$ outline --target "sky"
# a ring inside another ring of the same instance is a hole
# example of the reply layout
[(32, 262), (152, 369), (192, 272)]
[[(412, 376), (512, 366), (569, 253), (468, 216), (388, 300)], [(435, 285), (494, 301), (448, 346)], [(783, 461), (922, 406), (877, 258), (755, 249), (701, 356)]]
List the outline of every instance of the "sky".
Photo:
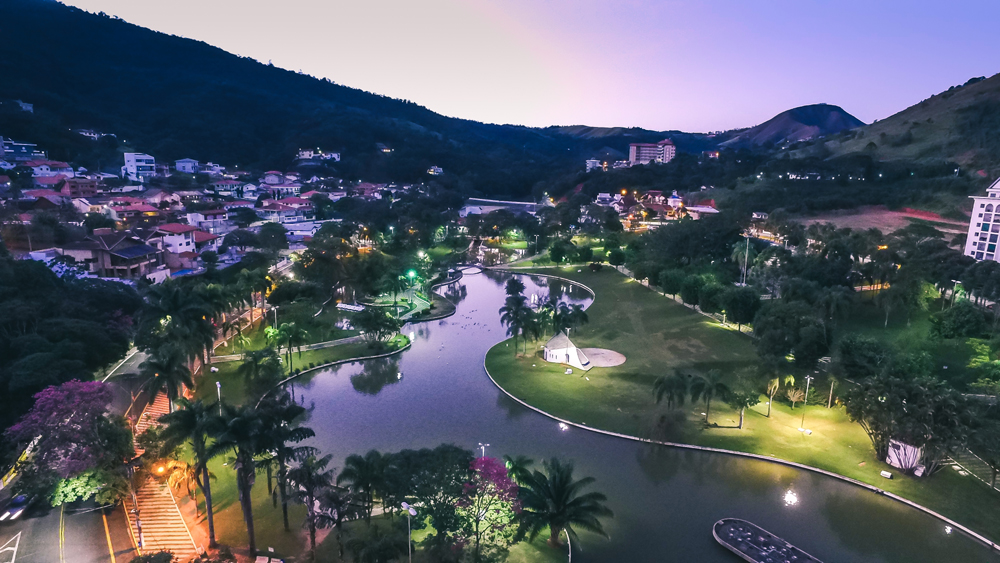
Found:
[(867, 123), (886, 117), (969, 78), (1000, 73), (1000, 45), (991, 32), (991, 23), (1000, 20), (1000, 2), (960, 0), (945, 3), (915, 0), (355, 0), (63, 0), (90, 12), (103, 12), (158, 31), (202, 41), (243, 56), (379, 94), (413, 101), (441, 114), (480, 121), (534, 126), (563, 125), (617, 126), (704, 132), (754, 126), (789, 108), (815, 103), (834, 103)]

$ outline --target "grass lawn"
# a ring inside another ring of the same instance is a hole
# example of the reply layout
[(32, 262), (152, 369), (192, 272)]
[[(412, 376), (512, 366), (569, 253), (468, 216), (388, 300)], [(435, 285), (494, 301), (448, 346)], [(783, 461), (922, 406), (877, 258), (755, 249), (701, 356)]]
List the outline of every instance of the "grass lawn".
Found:
[[(359, 331), (339, 329), (335, 326), (340, 320), (350, 317), (352, 313), (338, 310), (334, 307), (330, 307), (317, 317), (313, 317), (318, 307), (314, 303), (304, 301), (278, 306), (278, 324), (295, 322), (299, 326), (303, 327), (308, 333), (307, 344), (334, 340), (357, 335)], [(250, 350), (262, 349), (266, 344), (265, 328), (274, 325), (274, 310), (266, 314), (265, 322), (259, 322), (259, 317), (255, 317), (255, 325), (249, 330), (244, 330), (243, 334), (249, 341), (246, 347)], [(227, 355), (240, 353), (240, 348), (231, 340), (215, 350), (215, 355)]]
[[(541, 534), (533, 543), (525, 541), (512, 546), (506, 563), (565, 563), (567, 559), (567, 551), (549, 547), (545, 542), (546, 534)], [(346, 547), (344, 559), (339, 557), (337, 541), (335, 533), (331, 532), (317, 545), (316, 556), (316, 563), (346, 563), (354, 561)], [(412, 539), (417, 545), (413, 555), (413, 561), (419, 563), (430, 563), (434, 561), (418, 544), (432, 532), (429, 526), (412, 532)], [(405, 537), (407, 521), (398, 515), (394, 522), (387, 517), (373, 517), (371, 526), (380, 528), (385, 534), (396, 525), (399, 534)], [(346, 523), (342, 539), (346, 543), (351, 537), (365, 537), (369, 532), (369, 528), (362, 519)]]
[[(813, 431), (810, 436), (798, 431), (804, 407), (793, 409), (776, 395), (771, 418), (765, 418), (767, 398), (747, 412), (744, 429), (737, 429), (738, 413), (721, 401), (712, 401), (710, 422), (718, 426), (704, 426), (704, 403), (681, 407), (681, 423), (671, 423), (664, 406), (654, 404), (651, 389), (654, 378), (677, 368), (700, 372), (715, 368), (730, 374), (737, 368), (757, 363), (750, 340), (608, 269), (597, 273), (561, 268), (540, 271), (580, 281), (594, 290), (597, 297), (588, 311), (590, 322), (570, 336), (577, 346), (611, 348), (628, 357), (623, 366), (564, 374), (565, 366), (546, 363), (536, 354), (515, 358), (510, 339), (489, 350), (486, 362), (490, 373), (505, 390), (546, 412), (578, 423), (635, 436), (736, 450), (803, 463), (863, 481), (915, 501), (992, 538), (1000, 538), (1000, 497), (970, 476), (965, 478), (947, 466), (929, 480), (907, 477), (875, 458), (870, 442), (860, 426), (850, 422), (842, 408), (825, 409), (827, 388), (819, 378), (817, 394), (823, 404), (806, 406), (805, 427)], [(916, 320), (904, 330), (897, 327), (896, 334), (902, 343), (913, 336), (907, 330), (922, 330)], [(892, 471), (895, 479), (887, 480), (878, 475), (884, 468)], [(864, 319), (854, 318), (851, 322), (873, 329)], [(537, 351), (542, 343), (529, 344), (529, 351)]]

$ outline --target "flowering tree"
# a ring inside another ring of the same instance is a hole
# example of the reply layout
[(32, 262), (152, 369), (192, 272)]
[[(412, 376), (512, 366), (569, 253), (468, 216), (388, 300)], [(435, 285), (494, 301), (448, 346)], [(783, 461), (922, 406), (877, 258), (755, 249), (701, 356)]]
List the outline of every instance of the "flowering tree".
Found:
[(517, 528), (513, 524), (516, 514), (521, 511), (518, 499), (518, 486), (509, 476), (505, 464), (496, 458), (482, 457), (473, 460), (470, 467), (473, 474), (471, 481), (464, 484), (463, 493), (456, 504), (457, 515), (464, 521), (464, 532), (471, 538), (474, 551), (474, 561), (478, 563), (484, 559), (484, 546), (486, 554), (499, 551), (503, 552), (512, 542)]
[(108, 415), (107, 409), (112, 399), (112, 391), (106, 384), (99, 382), (82, 382), (74, 380), (58, 386), (51, 386), (36, 394), (34, 406), (19, 422), (6, 431), (7, 439), (22, 446), (33, 445), (30, 456), (18, 466), (24, 477), (19, 482), (47, 495), (55, 505), (92, 496), (99, 490), (120, 491), (124, 489), (124, 463), (135, 454), (130, 430), (122, 418)]

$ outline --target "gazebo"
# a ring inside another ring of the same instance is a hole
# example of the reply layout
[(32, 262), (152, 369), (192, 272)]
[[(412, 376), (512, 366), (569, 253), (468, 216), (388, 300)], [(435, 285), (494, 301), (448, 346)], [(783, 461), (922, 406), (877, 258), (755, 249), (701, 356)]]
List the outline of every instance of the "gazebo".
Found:
[(582, 349), (576, 347), (564, 332), (559, 332), (548, 341), (544, 346), (544, 358), (546, 362), (565, 364), (585, 371), (593, 367), (589, 359)]

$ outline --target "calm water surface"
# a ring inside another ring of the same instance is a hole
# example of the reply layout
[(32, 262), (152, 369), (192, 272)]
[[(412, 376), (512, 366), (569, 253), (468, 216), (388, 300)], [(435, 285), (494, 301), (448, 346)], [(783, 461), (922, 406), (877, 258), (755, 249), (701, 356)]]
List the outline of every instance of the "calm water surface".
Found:
[[(577, 477), (596, 477), (595, 489), (605, 493), (616, 516), (604, 523), (611, 540), (582, 533), (582, 545), (574, 545), (574, 562), (637, 562), (670, 561), (734, 563), (740, 559), (717, 544), (710, 533), (713, 523), (724, 517), (745, 518), (781, 536), (828, 563), (841, 562), (961, 562), (998, 561), (987, 548), (958, 533), (947, 534), (942, 523), (904, 505), (834, 479), (762, 461), (641, 444), (576, 429), (561, 431), (554, 421), (518, 405), (499, 391), (484, 373), (483, 360), (488, 349), (506, 337), (497, 312), (504, 302), (503, 273), (468, 275), (447, 293), (458, 302), (457, 314), (447, 319), (407, 326), (404, 331), (413, 334), (413, 348), (393, 358), (349, 364), (319, 373), (295, 388), (313, 408), (308, 423), (318, 434), (311, 444), (332, 455), (338, 468), (348, 455), (373, 449), (392, 451), (451, 443), (470, 449), (489, 442), (488, 455), (523, 454), (538, 460), (554, 456), (575, 461)], [(589, 303), (589, 295), (580, 288), (541, 278), (524, 278), (528, 294), (559, 294), (571, 302)]]

